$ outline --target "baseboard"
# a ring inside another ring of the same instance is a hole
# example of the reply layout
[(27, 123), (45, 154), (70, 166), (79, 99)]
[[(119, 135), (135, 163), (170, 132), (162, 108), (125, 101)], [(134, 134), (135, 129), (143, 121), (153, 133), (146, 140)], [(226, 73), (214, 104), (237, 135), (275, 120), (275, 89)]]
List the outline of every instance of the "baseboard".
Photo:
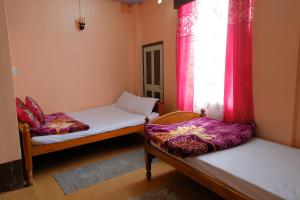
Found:
[(22, 160), (20, 159), (21, 160), (17, 160), (1, 164), (0, 165), (0, 192), (4, 192), (17, 189), (24, 187), (24, 180), (23, 173)]

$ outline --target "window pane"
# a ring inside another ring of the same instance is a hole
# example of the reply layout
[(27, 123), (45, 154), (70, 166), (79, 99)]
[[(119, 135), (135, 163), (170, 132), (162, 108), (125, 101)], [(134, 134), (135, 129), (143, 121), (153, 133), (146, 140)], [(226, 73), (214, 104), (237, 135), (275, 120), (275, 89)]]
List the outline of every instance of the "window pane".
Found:
[(155, 98), (160, 99), (161, 99), (161, 96), (159, 92), (155, 92), (154, 95)]
[(161, 59), (160, 56), (160, 50), (156, 50), (155, 52), (154, 50), (154, 79), (155, 83), (153, 84), (157, 85), (160, 85), (160, 60)]
[(151, 52), (146, 52), (146, 78), (147, 76), (146, 81), (147, 84), (151, 84), (152, 82), (152, 77), (151, 62)]
[(147, 97), (152, 97), (152, 92), (151, 91), (147, 91), (146, 94)]

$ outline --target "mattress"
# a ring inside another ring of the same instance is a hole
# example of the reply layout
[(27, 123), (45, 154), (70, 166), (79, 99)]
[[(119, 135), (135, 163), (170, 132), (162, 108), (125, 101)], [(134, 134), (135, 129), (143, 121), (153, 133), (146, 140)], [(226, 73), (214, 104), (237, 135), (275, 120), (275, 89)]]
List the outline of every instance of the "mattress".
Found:
[[(54, 143), (61, 142), (68, 140), (79, 138), (102, 133), (115, 130), (122, 128), (139, 125), (145, 123), (145, 118), (146, 116), (138, 114), (131, 113), (119, 108), (114, 105), (108, 105), (110, 106), (92, 108), (76, 112), (67, 113), (68, 115), (77, 120), (89, 125), (90, 129), (85, 131), (77, 132), (66, 134), (57, 135), (37, 136), (31, 138), (32, 145), (36, 146)], [(152, 113), (147, 117), (151, 119), (159, 116), (159, 113)]]
[[(253, 138), (244, 144), (230, 149), (198, 156), (183, 158), (173, 157), (202, 172), (226, 184), (253, 199), (265, 200), (278, 199), (300, 200), (300, 150), (271, 142), (257, 138)], [(159, 148), (157, 145), (153, 144), (155, 147)]]

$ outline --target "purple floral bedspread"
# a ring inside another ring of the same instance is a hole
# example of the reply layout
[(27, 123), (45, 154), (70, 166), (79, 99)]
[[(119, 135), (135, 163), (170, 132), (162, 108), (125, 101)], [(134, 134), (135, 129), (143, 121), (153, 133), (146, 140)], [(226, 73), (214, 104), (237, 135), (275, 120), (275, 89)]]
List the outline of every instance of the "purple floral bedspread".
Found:
[(194, 156), (202, 154), (221, 150), (229, 148), (236, 146), (245, 142), (253, 136), (255, 128), (254, 122), (227, 123), (205, 117), (201, 118), (196, 118), (192, 120), (180, 123), (167, 125), (147, 124), (145, 127), (145, 132), (152, 142), (156, 144), (173, 155), (181, 157)]
[(89, 126), (72, 118), (64, 113), (60, 112), (59, 113), (55, 113), (48, 115), (45, 116), (45, 124), (42, 125), (38, 128), (32, 128), (30, 129), (31, 135), (31, 137), (37, 136), (52, 135), (59, 134), (63, 134), (80, 131), (88, 130)]

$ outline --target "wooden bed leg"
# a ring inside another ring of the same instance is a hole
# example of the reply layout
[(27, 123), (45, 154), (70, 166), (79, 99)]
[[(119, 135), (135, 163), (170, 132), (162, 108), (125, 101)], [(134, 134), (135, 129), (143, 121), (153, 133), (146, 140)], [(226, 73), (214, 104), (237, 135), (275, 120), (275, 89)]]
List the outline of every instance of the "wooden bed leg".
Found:
[(145, 156), (146, 168), (146, 177), (148, 181), (151, 179), (151, 166), (152, 160), (154, 157), (154, 156), (147, 152), (145, 152)]
[(31, 142), (30, 129), (28, 125), (28, 124), (21, 123), (21, 125), (19, 122), (19, 128), (21, 133), (22, 143), (22, 147), (24, 159), (25, 171), (24, 169), (25, 173), (24, 176), (26, 184), (29, 185), (33, 185), (33, 168), (32, 159), (31, 146)]
[(27, 184), (27, 185), (31, 186), (29, 185), (33, 185), (34, 181), (33, 183), (33, 172), (34, 171), (30, 170), (26, 172), (27, 174), (27, 178), (26, 179), (28, 180), (25, 180)]

